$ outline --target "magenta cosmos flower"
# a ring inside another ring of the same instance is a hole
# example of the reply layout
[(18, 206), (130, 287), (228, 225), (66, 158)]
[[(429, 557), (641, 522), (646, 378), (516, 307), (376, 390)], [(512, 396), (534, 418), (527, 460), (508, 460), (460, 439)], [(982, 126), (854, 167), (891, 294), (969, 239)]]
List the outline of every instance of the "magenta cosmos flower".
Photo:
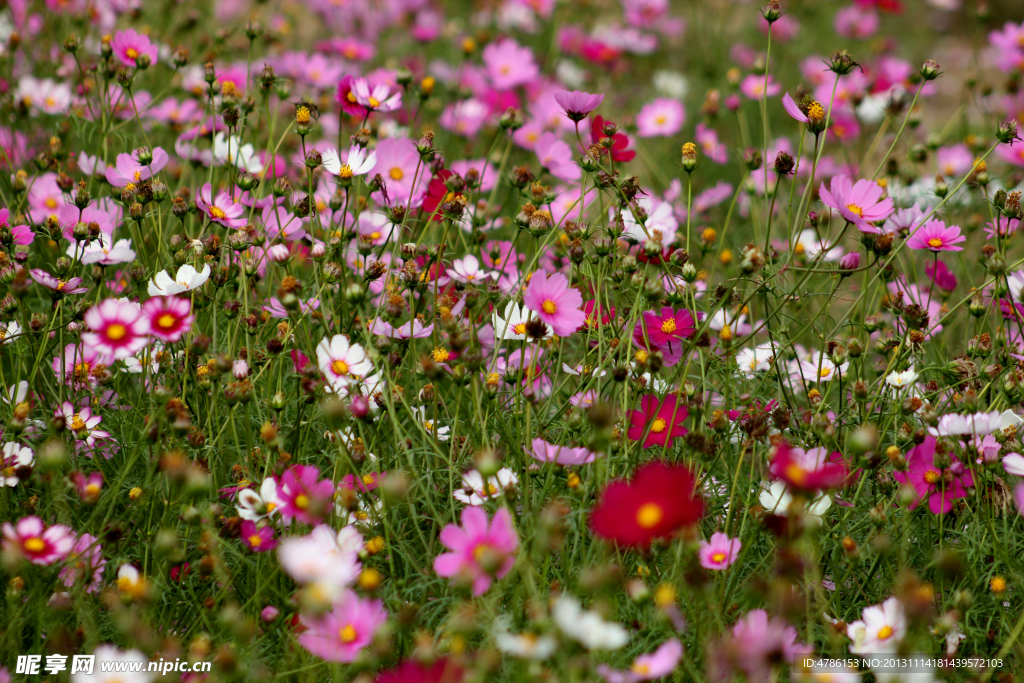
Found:
[(916, 250), (929, 250), (935, 253), (942, 251), (962, 251), (963, 247), (955, 246), (960, 243), (965, 242), (967, 238), (961, 234), (960, 226), (946, 226), (942, 220), (933, 219), (928, 221), (914, 231), (907, 241), (907, 247)]
[(569, 282), (565, 275), (556, 273), (549, 276), (544, 270), (537, 270), (532, 275), (524, 295), (524, 304), (544, 322), (551, 327), (554, 334), (560, 337), (569, 337), (586, 319), (586, 313), (580, 309), (583, 302), (582, 297), (578, 290), (569, 286)]
[(134, 355), (148, 344), (148, 324), (140, 306), (133, 302), (108, 298), (88, 310), (83, 318), (90, 331), (82, 334), (82, 339), (85, 344), (117, 360)]
[(295, 465), (282, 475), (278, 493), (281, 504), (279, 512), (286, 522), (294, 518), (300, 522), (313, 525), (319, 524), (330, 510), (330, 503), (336, 488), (330, 479), (319, 480), (320, 469), (314, 466)]
[(642, 321), (638, 321), (634, 333), (638, 332), (642, 341), (646, 333), (646, 340), (656, 347), (662, 347), (679, 342), (694, 335), (695, 325), (692, 313), (686, 309), (675, 310), (670, 307), (663, 307), (660, 314), (652, 311), (645, 311), (642, 316)]
[(187, 299), (171, 296), (165, 297), (160, 296), (149, 299), (143, 306), (142, 313), (147, 323), (149, 335), (166, 342), (174, 342), (180, 340), (190, 329), (194, 318), (191, 312), (191, 302)]
[(513, 555), (519, 543), (508, 509), (500, 508), (489, 522), (486, 513), (479, 507), (467, 507), (461, 512), (461, 526), (449, 524), (440, 532), (440, 540), (451, 552), (440, 555), (434, 559), (434, 570), (440, 576), (448, 578), (456, 577), (472, 583), (472, 593), (477, 596), (481, 595), (488, 589), (495, 578), (499, 579), (508, 574), (514, 563)]
[(62, 296), (68, 294), (80, 294), (88, 291), (88, 288), (80, 286), (82, 282), (82, 278), (78, 277), (72, 278), (66, 281), (59, 279), (40, 269), (32, 269), (29, 274), (35, 282), (40, 285), (52, 290), (54, 296)]
[(699, 560), (702, 567), (711, 570), (723, 570), (734, 563), (742, 546), (741, 540), (735, 538), (731, 539), (725, 533), (715, 532), (708, 541), (702, 541), (698, 553)]
[(150, 65), (155, 65), (158, 60), (158, 48), (145, 34), (138, 33), (133, 29), (128, 29), (117, 32), (110, 43), (113, 53), (124, 66), (137, 67), (139, 57), (144, 55), (148, 56)]
[(63, 559), (73, 547), (74, 535), (70, 528), (59, 524), (46, 528), (40, 517), (31, 516), (20, 519), (15, 525), (5, 522), (2, 528), (3, 544), (5, 551), (16, 553), (35, 565), (48, 565)]
[(894, 471), (893, 478), (903, 484), (912, 486), (918, 498), (907, 508), (912, 510), (927, 497), (930, 511), (935, 514), (943, 514), (952, 510), (954, 500), (967, 496), (967, 489), (974, 486), (973, 477), (969, 469), (960, 461), (953, 457), (945, 456), (940, 460), (949, 461), (947, 467), (940, 467), (936, 462), (936, 438), (930, 435), (924, 441), (909, 451), (906, 456), (907, 468), (906, 472)]
[(34, 238), (34, 233), (28, 226), (24, 225), (10, 226), (9, 222), (10, 214), (8, 208), (2, 208), (0, 211), (0, 236), (5, 228), (10, 230), (12, 239), (14, 244), (23, 246), (31, 243)]
[(245, 520), (241, 523), (240, 536), (244, 544), (253, 552), (266, 552), (271, 550), (278, 546), (279, 542), (274, 536), (274, 529), (270, 526), (257, 527), (255, 521)]
[(297, 637), (300, 645), (313, 654), (327, 661), (348, 663), (354, 661), (362, 649), (369, 645), (375, 633), (387, 619), (387, 614), (380, 600), (361, 598), (349, 589), (327, 614), (318, 618), (306, 616), (301, 616), (301, 623), (307, 630)]
[(824, 183), (821, 184), (819, 192), (822, 202), (827, 206), (840, 213), (843, 218), (865, 233), (879, 233), (880, 229), (869, 223), (884, 220), (893, 212), (893, 202), (891, 198), (881, 199), (883, 191), (878, 184), (866, 179), (859, 180), (855, 185), (848, 176), (837, 176), (831, 179), (830, 190), (826, 190)]
[(595, 94), (579, 91), (569, 91), (561, 90), (554, 93), (554, 99), (570, 120), (577, 123), (585, 118), (600, 105), (604, 98), (604, 94)]
[(536, 438), (531, 441), (532, 450), (527, 449), (527, 453), (537, 460), (544, 462), (553, 462), (563, 465), (578, 465), (592, 463), (596, 457), (594, 453), (583, 447), (570, 447), (551, 444), (540, 438)]
[(245, 213), (245, 206), (234, 202), (229, 194), (223, 191), (218, 194), (215, 201), (212, 196), (212, 187), (210, 183), (206, 183), (202, 187), (196, 197), (196, 204), (199, 211), (208, 216), (210, 221), (232, 228), (242, 227), (246, 224)]
[(676, 396), (668, 395), (661, 401), (654, 395), (647, 395), (642, 398), (640, 410), (633, 410), (630, 416), (631, 425), (627, 433), (628, 438), (635, 441), (644, 439), (643, 448), (666, 445), (671, 446), (674, 439), (686, 435), (689, 431), (681, 424), (689, 415), (686, 407), (678, 404)]

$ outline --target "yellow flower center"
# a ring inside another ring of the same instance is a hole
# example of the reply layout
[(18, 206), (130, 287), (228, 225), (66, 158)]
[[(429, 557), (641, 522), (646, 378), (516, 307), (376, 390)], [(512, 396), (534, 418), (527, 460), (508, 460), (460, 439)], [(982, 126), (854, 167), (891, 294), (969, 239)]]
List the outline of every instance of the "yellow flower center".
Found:
[(165, 329), (170, 329), (175, 325), (176, 319), (173, 315), (169, 313), (165, 313), (158, 318), (157, 323), (158, 327)]
[(557, 309), (556, 303), (551, 300), (545, 300), (542, 305), (542, 309), (545, 313), (550, 315), (555, 313)]
[(939, 238), (931, 238), (927, 243), (929, 247), (936, 249), (941, 248), (943, 244), (942, 240)]
[(667, 424), (665, 420), (661, 418), (656, 418), (653, 422), (651, 428), (651, 433), (662, 433), (666, 428)]
[(798, 485), (800, 485), (806, 480), (807, 474), (804, 469), (794, 463), (790, 463), (786, 468), (786, 475), (789, 480)]
[(331, 364), (331, 368), (334, 373), (338, 375), (344, 375), (348, 374), (349, 370), (349, 366), (345, 361), (341, 360), (336, 360)]
[(650, 667), (648, 664), (640, 663), (634, 663), (631, 667), (632, 671), (637, 674), (644, 675), (648, 674), (650, 671)]
[(807, 117), (810, 119), (824, 119), (825, 113), (823, 106), (817, 101), (813, 101), (808, 108)]
[(350, 643), (356, 640), (358, 634), (355, 629), (351, 624), (349, 624), (339, 630), (339, 638), (344, 643)]
[(404, 171), (399, 167), (395, 166), (390, 169), (389, 175), (392, 179), (396, 181), (401, 181), (404, 177)]
[(344, 164), (346, 165), (342, 165), (337, 174), (340, 178), (348, 179), (352, 178), (354, 174), (351, 168), (348, 164)]
[(309, 123), (311, 116), (310, 110), (306, 106), (301, 106), (296, 109), (296, 122), (302, 124)]
[(211, 219), (222, 219), (226, 217), (226, 213), (221, 209), (215, 206), (209, 207), (209, 212)]
[(846, 209), (852, 213), (857, 215), (859, 217), (863, 217), (863, 209), (859, 206), (855, 204), (846, 204)]
[(928, 470), (923, 476), (924, 480), (929, 484), (934, 485), (940, 480), (941, 476), (938, 471), (932, 470)]
[(248, 539), (250, 545), (254, 547), (258, 547), (262, 544), (263, 540), (259, 535), (253, 533)]
[(877, 638), (880, 640), (885, 640), (892, 636), (894, 631), (890, 626), (886, 625), (881, 628), (877, 633)]
[(73, 417), (71, 423), (70, 427), (72, 431), (79, 432), (86, 428), (86, 423), (82, 419), (79, 414), (75, 413)]
[(46, 547), (45, 541), (38, 537), (32, 537), (24, 540), (23, 546), (27, 551), (35, 553), (43, 551)]
[(717, 552), (712, 555), (712, 561), (716, 564), (720, 564), (725, 561), (725, 554), (721, 552)]
[(667, 118), (664, 114), (660, 114), (655, 118), (655, 122), (658, 124), (663, 124), (665, 123)]
[(302, 510), (308, 508), (310, 502), (308, 497), (304, 494), (300, 494), (295, 498), (294, 502), (294, 506)]
[(53, 197), (48, 197), (45, 201), (46, 208), (53, 209), (57, 208), (58, 204), (57, 200)]
[(664, 333), (669, 334), (677, 330), (677, 324), (675, 318), (669, 318), (664, 320), (661, 326), (661, 331)]
[(450, 357), (450, 353), (445, 349), (441, 347), (436, 347), (432, 353), (432, 357), (435, 362), (440, 363), (447, 361)]
[(374, 483), (374, 478), (373, 476), (368, 474), (369, 475), (364, 475), (362, 478), (363, 483), (367, 485), (373, 485)]
[(375, 108), (379, 106), (380, 105), (380, 101), (373, 97), (371, 97), (368, 99), (370, 106)]
[(518, 335), (522, 335), (525, 334), (525, 323), (519, 323), (513, 327), (513, 332)]
[(832, 369), (828, 367), (822, 367), (819, 373), (819, 378), (824, 378), (828, 377), (831, 373)]
[(122, 324), (116, 323), (111, 325), (107, 330), (107, 338), (113, 341), (118, 341), (124, 338), (127, 334), (127, 328)]
[(636, 516), (636, 521), (639, 526), (645, 529), (650, 529), (658, 525), (664, 519), (664, 510), (657, 503), (644, 503), (638, 510)]

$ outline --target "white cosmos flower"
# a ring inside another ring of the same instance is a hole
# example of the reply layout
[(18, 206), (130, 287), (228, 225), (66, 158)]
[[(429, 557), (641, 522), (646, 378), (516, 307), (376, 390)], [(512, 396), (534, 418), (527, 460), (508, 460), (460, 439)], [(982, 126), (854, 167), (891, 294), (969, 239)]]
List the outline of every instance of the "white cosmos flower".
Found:
[(584, 610), (578, 600), (570, 595), (562, 595), (557, 600), (552, 610), (553, 619), (565, 635), (592, 650), (615, 650), (624, 646), (629, 641), (629, 633), (619, 623), (606, 621), (596, 612)]
[(213, 144), (213, 156), (216, 164), (221, 165), (227, 163), (233, 164), (238, 168), (254, 174), (262, 172), (264, 168), (263, 164), (259, 159), (252, 144), (242, 144), (237, 136), (227, 137), (222, 131), (215, 136)]
[(284, 538), (278, 550), (279, 561), (285, 572), (301, 585), (315, 583), (339, 590), (355, 581), (361, 570), (358, 554), (364, 545), (364, 538), (354, 526), (349, 525), (336, 532), (330, 526), (323, 524), (318, 526), (307, 536)]
[(476, 282), (485, 282), (488, 280), (495, 280), (499, 277), (499, 273), (482, 268), (478, 259), (472, 255), (466, 255), (466, 256), (453, 262), (450, 273), (453, 278), (459, 281), (467, 283)]
[(137, 255), (132, 248), (130, 239), (120, 239), (115, 243), (110, 235), (104, 232), (100, 232), (99, 237), (87, 244), (81, 242), (68, 246), (66, 254), (74, 259), (76, 258), (84, 264), (92, 264), (111, 265), (134, 261)]
[[(809, 259), (816, 259), (821, 252), (828, 246), (826, 241), (820, 240), (815, 231), (811, 229), (807, 229), (800, 233), (794, 246), (797, 253), (802, 252)], [(822, 256), (822, 261), (834, 261), (842, 258), (845, 250), (841, 247), (834, 247)]]
[(324, 337), (317, 346), (316, 351), (319, 368), (326, 376), (330, 384), (336, 387), (342, 387), (369, 374), (373, 369), (372, 363), (368, 359), (362, 346), (350, 343), (344, 335), (338, 334), (330, 338)]
[[(775, 481), (769, 485), (765, 484), (759, 496), (759, 504), (772, 514), (783, 515), (787, 512), (793, 501), (793, 496), (788, 490), (785, 483), (781, 481)], [(822, 517), (831, 506), (832, 502), (830, 496), (823, 494), (806, 505), (804, 511), (819, 523)]]
[(740, 372), (747, 377), (753, 377), (760, 371), (767, 371), (770, 367), (770, 360), (778, 353), (774, 350), (771, 342), (767, 342), (757, 346), (753, 349), (745, 348), (738, 352), (736, 358), (736, 362), (739, 367)]
[(816, 382), (821, 383), (829, 382), (836, 378), (841, 374), (845, 376), (850, 363), (846, 362), (838, 366), (825, 356), (819, 352), (814, 354), (810, 361), (801, 362), (800, 369), (805, 380), (810, 383)]
[(502, 491), (511, 491), (518, 483), (518, 478), (509, 468), (501, 468), (493, 477), (485, 478), (478, 470), (471, 470), (462, 476), (463, 488), (454, 491), (453, 495), (456, 500), (471, 506), (480, 506), (493, 497), (500, 495)]
[(22, 332), (22, 327), (18, 322), (13, 320), (5, 323), (0, 323), (0, 345), (11, 343), (17, 340)]
[(273, 477), (268, 477), (263, 480), (259, 493), (249, 488), (244, 489), (238, 492), (238, 514), (242, 519), (256, 521), (268, 516), (281, 504), (277, 492), (277, 483)]
[(4, 443), (0, 457), (0, 485), (11, 487), (16, 486), (20, 480), (16, 475), (16, 469), (22, 467), (30, 467), (34, 460), (34, 453), (32, 449), (15, 442)]
[(531, 633), (517, 634), (509, 632), (509, 625), (510, 619), (506, 614), (494, 620), (494, 635), (497, 648), (503, 652), (520, 658), (541, 661), (545, 660), (552, 656), (557, 648), (557, 641), (554, 637), (547, 635), (540, 636)]
[[(531, 319), (531, 312), (527, 309), (514, 301), (509, 301), (504, 310), (504, 317), (500, 317), (496, 311), (492, 313), (492, 321), (496, 339), (515, 340), (523, 340), (527, 339), (526, 330), (526, 323)], [(544, 339), (550, 338), (552, 334), (549, 326)]]
[(1003, 429), (1003, 415), (997, 411), (985, 413), (977, 413), (964, 415), (960, 414), (950, 414), (942, 416), (937, 427), (929, 427), (929, 433), (933, 436), (949, 436), (973, 434), (978, 435), (990, 434)]
[(180, 267), (173, 279), (165, 269), (157, 273), (148, 285), (148, 292), (150, 296), (169, 296), (197, 289), (207, 281), (211, 273), (210, 264), (204, 264), (202, 271), (197, 271), (192, 265), (186, 264)]
[(891, 597), (880, 605), (869, 606), (862, 611), (862, 619), (850, 623), (847, 628), (847, 635), (853, 642), (849, 650), (856, 654), (871, 654), (895, 652), (896, 648), (907, 632), (907, 621), (903, 606), (896, 597)]
[(900, 372), (894, 371), (885, 378), (888, 385), (898, 389), (902, 389), (912, 385), (918, 379), (919, 375), (915, 372), (913, 368)]
[[(347, 178), (363, 175), (373, 169), (376, 164), (377, 158), (376, 152), (371, 152), (354, 144), (349, 150), (344, 163), (337, 150), (333, 148), (326, 150), (322, 156), (322, 165), (330, 174)], [(347, 166), (347, 172), (342, 172)]]
[(79, 671), (71, 675), (71, 683), (152, 683), (158, 674), (148, 671), (149, 661), (145, 654), (137, 649), (123, 651), (112, 645), (103, 644), (97, 647), (92, 653), (95, 658), (95, 665), (90, 673)]

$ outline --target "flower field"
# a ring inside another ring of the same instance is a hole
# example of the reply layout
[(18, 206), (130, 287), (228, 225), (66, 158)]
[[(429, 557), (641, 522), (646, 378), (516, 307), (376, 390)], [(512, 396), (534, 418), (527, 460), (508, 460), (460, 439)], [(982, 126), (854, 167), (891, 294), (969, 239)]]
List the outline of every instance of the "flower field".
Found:
[(831, 0), (674, 2), (669, 0), (8, 0), (0, 21), (0, 681), (332, 681), (336, 683), (785, 683), (1015, 683), (1024, 671), (1024, 248), (1018, 246), (1024, 184), (1024, 10), (1017, 3), (974, 0)]

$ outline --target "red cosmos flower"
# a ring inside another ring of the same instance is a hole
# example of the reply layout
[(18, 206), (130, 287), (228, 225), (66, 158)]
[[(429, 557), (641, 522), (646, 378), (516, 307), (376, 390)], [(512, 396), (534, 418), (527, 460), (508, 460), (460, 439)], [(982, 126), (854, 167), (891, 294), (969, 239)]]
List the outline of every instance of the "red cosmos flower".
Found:
[(838, 488), (843, 485), (848, 475), (848, 471), (839, 453), (830, 453), (824, 448), (803, 449), (790, 447), (785, 441), (777, 445), (771, 466), (771, 471), (776, 477), (785, 482), (790, 489), (798, 491), (813, 492), (820, 490)]
[(642, 467), (635, 473), (632, 482), (618, 480), (611, 483), (605, 488), (591, 516), (591, 528), (596, 535), (625, 546), (646, 547), (655, 539), (668, 537), (680, 528), (697, 522), (703, 514), (703, 499), (694, 495), (694, 478), (687, 467), (670, 465), (661, 461), (654, 461)]
[(427, 194), (423, 201), (422, 210), (424, 215), (431, 216), (432, 220), (440, 222), (444, 218), (443, 212), (437, 207), (447, 199), (450, 193), (453, 198), (459, 193), (454, 193), (449, 190), (446, 184), (447, 179), (454, 175), (454, 172), (447, 169), (442, 169), (433, 177), (428, 185)]
[[(635, 150), (628, 150), (629, 142), (628, 136), (624, 133), (620, 132), (616, 132), (612, 137), (613, 143), (610, 150), (612, 160), (618, 162), (627, 162), (632, 160), (636, 155)], [(601, 139), (607, 137), (604, 133), (604, 127), (606, 120), (599, 115), (594, 115), (591, 127), (591, 142), (595, 144), (599, 143)], [(611, 121), (607, 121), (607, 123), (614, 125)]]
[(583, 305), (582, 310), (586, 315), (584, 322), (577, 330), (579, 332), (585, 332), (589, 330), (598, 330), (600, 326), (607, 326), (611, 319), (615, 318), (615, 308), (611, 307), (610, 311), (605, 309), (594, 300), (590, 300)]
[(676, 396), (668, 395), (660, 403), (655, 395), (645, 395), (641, 402), (641, 409), (632, 412), (630, 417), (631, 425), (627, 433), (631, 440), (638, 441), (647, 433), (643, 446), (645, 449), (654, 446), (672, 445), (672, 440), (689, 432), (681, 423), (688, 417), (687, 407), (678, 404)]

